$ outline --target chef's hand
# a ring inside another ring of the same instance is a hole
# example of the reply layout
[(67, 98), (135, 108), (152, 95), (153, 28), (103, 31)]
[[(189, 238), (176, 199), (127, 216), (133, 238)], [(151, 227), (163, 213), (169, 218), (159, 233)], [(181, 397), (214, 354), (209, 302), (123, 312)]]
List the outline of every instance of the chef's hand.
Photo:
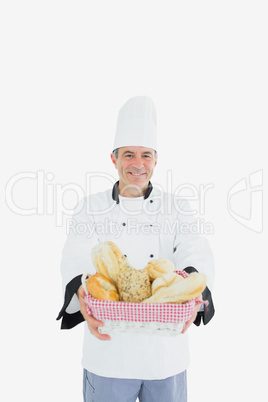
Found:
[(99, 339), (102, 340), (110, 340), (111, 338), (109, 335), (105, 334), (100, 334), (98, 330), (98, 327), (103, 327), (104, 323), (96, 319), (92, 316), (87, 313), (86, 305), (84, 301), (85, 291), (82, 285), (81, 285), (77, 292), (77, 295), (79, 299), (80, 305), (80, 310), (86, 322), (91, 333)]
[[(193, 315), (192, 316), (189, 321), (188, 320), (185, 324), (185, 326), (181, 333), (184, 334), (195, 320), (200, 307), (200, 304), (197, 304), (194, 309)], [(195, 298), (196, 303), (198, 301), (203, 301), (202, 296), (202, 294)]]

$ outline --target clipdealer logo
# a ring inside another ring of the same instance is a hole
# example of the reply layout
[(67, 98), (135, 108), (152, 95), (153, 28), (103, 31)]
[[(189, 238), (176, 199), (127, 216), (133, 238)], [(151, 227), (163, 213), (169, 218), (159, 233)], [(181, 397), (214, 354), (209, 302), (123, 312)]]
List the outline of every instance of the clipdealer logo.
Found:
[[(71, 217), (83, 207), (84, 203), (84, 198), (88, 195), (101, 191), (105, 188), (112, 188), (117, 179), (113, 176), (104, 172), (87, 172), (85, 176), (84, 187), (75, 183), (62, 184), (55, 181), (55, 173), (39, 170), (35, 172), (29, 171), (16, 173), (9, 179), (6, 185), (6, 203), (9, 209), (14, 213), (22, 216), (45, 215), (55, 217), (55, 223), (57, 227), (65, 226), (67, 230), (74, 229)], [(207, 196), (214, 187), (212, 183), (195, 185), (188, 183), (184, 183), (177, 186), (173, 184), (173, 176), (172, 171), (166, 171), (165, 187), (154, 182), (154, 190), (171, 194), (165, 205), (159, 198), (155, 197), (156, 210), (152, 211), (144, 204), (143, 209), (147, 215), (166, 214), (174, 213), (174, 210), (183, 215), (188, 216), (198, 215), (199, 217), (197, 224), (191, 226), (190, 232), (205, 234), (214, 234), (213, 224), (205, 219)], [(112, 203), (106, 210), (94, 211), (85, 211), (89, 214), (94, 215), (102, 214), (103, 216), (116, 208), (116, 203)], [(188, 211), (181, 207), (180, 202), (183, 200), (189, 201), (190, 205)], [(131, 211), (124, 209), (124, 202), (120, 203), (121, 212), (131, 215)], [(85, 230), (80, 224), (78, 231), (82, 232)], [(141, 231), (147, 231), (142, 227)], [(183, 230), (189, 230), (188, 227)]]
[(263, 170), (261, 169), (243, 178), (233, 184), (227, 195), (227, 209), (232, 218), (236, 220), (242, 226), (257, 233), (261, 233), (263, 229)]
[[(69, 230), (72, 225), (70, 217), (73, 216), (74, 210), (80, 200), (89, 195), (102, 190), (96, 190), (100, 183), (106, 182), (106, 187), (111, 188), (117, 179), (113, 176), (109, 174), (101, 172), (87, 172), (85, 178), (85, 187), (72, 183), (63, 184), (55, 182), (55, 173), (39, 170), (35, 172), (31, 171), (19, 172), (10, 177), (6, 185), (6, 204), (13, 213), (23, 216), (44, 215), (55, 217), (55, 223), (58, 228), (67, 225)], [(227, 194), (227, 211), (234, 220), (245, 228), (258, 233), (263, 232), (263, 170), (259, 169), (234, 183), (230, 188)], [(192, 227), (191, 232), (202, 234), (214, 234), (214, 227), (212, 223), (206, 221), (205, 217), (207, 206), (207, 195), (210, 190), (214, 188), (214, 184), (201, 184), (198, 186), (188, 183), (181, 184), (175, 188), (172, 181), (173, 177), (171, 171), (167, 171), (166, 178), (166, 188), (154, 183), (154, 188), (170, 193), (174, 194), (176, 200), (182, 198), (190, 201), (191, 206), (191, 210), (187, 211), (177, 211), (185, 214), (183, 215), (198, 215), (198, 226)], [(112, 204), (112, 206), (109, 210), (101, 211), (103, 214), (108, 212), (116, 205)], [(173, 201), (176, 209), (178, 207), (174, 197)]]
[[(6, 185), (5, 197), (8, 208), (14, 213), (21, 216), (46, 215), (55, 217), (55, 222), (57, 227), (62, 227), (67, 217), (73, 215), (74, 209), (80, 200), (85, 197), (87, 193), (91, 193), (92, 180), (97, 177), (99, 181), (103, 178), (111, 184), (115, 182), (115, 178), (111, 175), (99, 172), (86, 173), (85, 189), (81, 186), (75, 183), (71, 183), (63, 184), (55, 182), (55, 175), (51, 172), (47, 172), (39, 170), (35, 172), (29, 171), (19, 172), (10, 177)], [(30, 190), (31, 194), (27, 197), (27, 201), (23, 203), (22, 199), (25, 192)]]
[(100, 222), (93, 222), (95, 223), (77, 221), (73, 218), (67, 219), (67, 234), (71, 233), (75, 235), (80, 235), (89, 239), (97, 233), (100, 236), (104, 236), (112, 234), (116, 240), (122, 235), (129, 235), (133, 234), (138, 235), (165, 235), (165, 236), (178, 234), (185, 235), (193, 234), (210, 235), (214, 234), (214, 227), (210, 222), (206, 222), (204, 218), (197, 218), (196, 220), (179, 223), (178, 220), (171, 223), (169, 219), (165, 219), (161, 222), (152, 223), (148, 222), (140, 222), (132, 218), (126, 220), (125, 227), (118, 223), (107, 218)]

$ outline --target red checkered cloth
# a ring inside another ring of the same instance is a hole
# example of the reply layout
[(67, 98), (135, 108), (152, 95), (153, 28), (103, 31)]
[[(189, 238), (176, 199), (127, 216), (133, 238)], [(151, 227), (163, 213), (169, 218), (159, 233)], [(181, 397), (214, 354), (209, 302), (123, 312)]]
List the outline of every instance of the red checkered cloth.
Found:
[[(194, 299), (181, 304), (171, 303), (133, 303), (110, 301), (97, 300), (89, 294), (84, 297), (86, 303), (88, 314), (92, 314), (96, 319), (101, 320), (121, 321), (140, 322), (146, 322), (175, 323), (186, 322), (191, 318), (196, 304)], [(183, 271), (177, 271), (175, 272), (185, 278), (189, 275)]]

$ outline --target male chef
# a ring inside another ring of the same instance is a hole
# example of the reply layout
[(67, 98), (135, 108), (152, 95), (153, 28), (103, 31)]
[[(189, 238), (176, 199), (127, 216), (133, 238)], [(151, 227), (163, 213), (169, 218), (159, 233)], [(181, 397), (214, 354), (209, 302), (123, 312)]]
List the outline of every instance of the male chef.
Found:
[[(113, 149), (111, 156), (112, 162), (117, 170), (119, 179), (111, 189), (96, 194), (92, 194), (80, 201), (73, 216), (76, 225), (83, 224), (92, 230), (82, 234), (75, 230), (75, 224), (69, 234), (63, 250), (61, 268), (65, 298), (64, 304), (57, 319), (62, 318), (61, 329), (69, 329), (85, 320), (82, 364), (84, 371), (84, 383), (83, 388), (84, 402), (135, 402), (138, 397), (140, 402), (187, 402), (187, 388), (186, 371), (189, 365), (189, 354), (187, 330), (193, 322), (197, 325), (209, 322), (214, 313), (214, 309), (210, 291), (212, 287), (214, 274), (213, 257), (206, 239), (190, 231), (195, 220), (187, 201), (164, 192), (152, 184), (151, 179), (157, 162), (156, 117), (155, 105), (148, 96), (131, 97), (119, 111)], [(165, 258), (171, 260), (177, 270), (184, 270), (188, 273), (199, 271), (207, 275), (207, 287), (202, 295), (204, 300), (209, 300), (209, 307), (204, 309), (197, 306), (192, 317), (185, 326), (182, 334), (171, 336), (144, 333), (102, 334), (97, 329), (105, 324), (87, 313), (83, 298), (85, 294), (81, 282), (82, 274), (88, 272), (93, 274), (96, 272), (91, 259), (91, 250), (97, 244), (104, 241), (113, 241), (136, 269), (143, 269), (151, 259)]]

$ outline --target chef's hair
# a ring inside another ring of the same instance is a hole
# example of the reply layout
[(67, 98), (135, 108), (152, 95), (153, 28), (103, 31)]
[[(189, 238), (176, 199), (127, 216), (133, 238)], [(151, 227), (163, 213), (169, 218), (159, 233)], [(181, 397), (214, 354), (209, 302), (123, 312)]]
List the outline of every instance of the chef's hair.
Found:
[(114, 149), (112, 153), (115, 159), (119, 158), (118, 157), (118, 154), (119, 148), (115, 148), (117, 149)]
[[(119, 148), (117, 148), (113, 150), (112, 153), (115, 159), (119, 158), (118, 157), (118, 154)], [(155, 157), (157, 157), (157, 152), (155, 149), (154, 153), (155, 151)]]

